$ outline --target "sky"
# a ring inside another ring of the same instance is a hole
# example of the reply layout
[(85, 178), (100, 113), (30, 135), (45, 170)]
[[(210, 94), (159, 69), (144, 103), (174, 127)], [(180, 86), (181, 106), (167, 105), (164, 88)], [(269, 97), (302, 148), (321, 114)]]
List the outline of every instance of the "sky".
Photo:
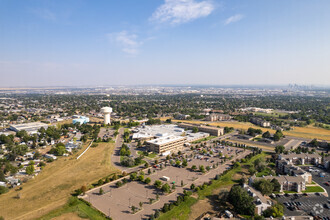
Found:
[(292, 83), (311, 85), (330, 85), (330, 0), (311, 1), (307, 0), (169, 0), (6, 0), (0, 0), (0, 87), (86, 86), (171, 84), (190, 85), (281, 85)]

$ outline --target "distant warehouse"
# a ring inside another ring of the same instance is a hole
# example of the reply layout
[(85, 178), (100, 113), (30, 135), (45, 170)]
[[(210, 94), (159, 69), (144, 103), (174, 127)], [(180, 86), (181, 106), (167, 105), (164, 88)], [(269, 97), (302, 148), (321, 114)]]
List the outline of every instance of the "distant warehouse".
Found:
[(186, 142), (186, 137), (179, 136), (175, 136), (171, 135), (173, 136), (162, 137), (152, 140), (146, 141), (146, 147), (148, 151), (152, 151), (156, 153), (169, 154), (172, 152), (176, 152), (182, 150), (184, 146), (185, 140)]
[(211, 126), (207, 126), (195, 124), (194, 124), (181, 123), (177, 125), (182, 128), (189, 129), (197, 128), (199, 132), (204, 132), (208, 133), (213, 136), (220, 136), (224, 134), (224, 128), (213, 127)]
[(42, 127), (46, 129), (48, 128), (48, 125), (44, 123), (36, 122), (31, 123), (21, 124), (11, 125), (9, 129), (16, 132), (22, 131), (24, 130), (30, 134), (32, 134), (37, 133), (40, 128)]

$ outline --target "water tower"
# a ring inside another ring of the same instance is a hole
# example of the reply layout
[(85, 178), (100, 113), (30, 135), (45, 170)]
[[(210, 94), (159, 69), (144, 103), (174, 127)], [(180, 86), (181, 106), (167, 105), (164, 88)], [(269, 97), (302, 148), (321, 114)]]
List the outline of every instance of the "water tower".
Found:
[(104, 124), (106, 124), (106, 125), (111, 123), (110, 120), (110, 115), (112, 111), (112, 108), (110, 107), (104, 107), (100, 109), (102, 110), (101, 111), (104, 115)]

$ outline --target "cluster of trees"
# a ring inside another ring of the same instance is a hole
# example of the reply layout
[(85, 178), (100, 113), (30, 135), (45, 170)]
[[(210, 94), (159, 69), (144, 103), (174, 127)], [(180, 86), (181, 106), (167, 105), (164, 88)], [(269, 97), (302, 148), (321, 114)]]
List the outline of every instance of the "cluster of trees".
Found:
[(233, 205), (236, 212), (241, 214), (248, 215), (254, 215), (255, 205), (253, 202), (253, 197), (250, 196), (247, 192), (247, 191), (243, 189), (240, 185), (234, 185), (231, 189), (228, 195), (228, 202), (229, 202)]
[(128, 146), (126, 144), (122, 144), (122, 146), (120, 150), (120, 155), (123, 156), (130, 156), (131, 155), (131, 151), (130, 151)]
[(278, 141), (283, 137), (284, 137), (283, 133), (281, 132), (283, 131), (277, 130), (273, 137), (274, 141)]
[(66, 153), (65, 145), (62, 143), (57, 143), (54, 148), (53, 146), (50, 151), (47, 153), (53, 154), (57, 156), (64, 156), (62, 155)]
[(143, 157), (141, 154), (141, 156), (134, 158), (134, 159), (130, 157), (126, 156), (123, 157), (121, 163), (122, 165), (127, 167), (131, 167), (139, 165), (143, 162)]
[(260, 129), (256, 129), (249, 127), (251, 128), (248, 128), (247, 134), (254, 137), (259, 134), (262, 134), (262, 130)]
[(229, 133), (235, 130), (234, 129), (233, 127), (226, 127), (228, 126), (224, 127), (224, 133), (227, 134), (225, 133)]
[(273, 178), (272, 180), (266, 179), (262, 179), (253, 183), (253, 187), (258, 190), (264, 195), (269, 195), (274, 192), (279, 192), (281, 188), (281, 186), (277, 179)]

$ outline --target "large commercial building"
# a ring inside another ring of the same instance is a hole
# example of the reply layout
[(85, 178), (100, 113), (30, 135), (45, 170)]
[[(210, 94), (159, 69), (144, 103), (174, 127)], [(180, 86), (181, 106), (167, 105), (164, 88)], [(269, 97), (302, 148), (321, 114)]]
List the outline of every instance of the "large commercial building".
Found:
[(220, 128), (216, 127), (202, 125), (194, 124), (180, 123), (178, 126), (182, 128), (189, 129), (197, 128), (199, 132), (204, 132), (208, 133), (213, 136), (220, 136), (224, 134), (224, 128)]
[(84, 116), (75, 116), (78, 118), (74, 118), (72, 122), (74, 124), (79, 123), (80, 125), (85, 124), (89, 122), (89, 118)]
[(11, 125), (9, 129), (16, 132), (24, 130), (30, 134), (32, 134), (37, 133), (40, 128), (42, 127), (46, 129), (48, 128), (48, 125), (44, 123), (36, 122), (31, 123), (21, 124)]
[(183, 149), (186, 138), (181, 136), (168, 136), (166, 137), (161, 137), (156, 139), (150, 140), (146, 142), (146, 147), (148, 151), (151, 151), (157, 153), (168, 154), (170, 153), (179, 151)]

